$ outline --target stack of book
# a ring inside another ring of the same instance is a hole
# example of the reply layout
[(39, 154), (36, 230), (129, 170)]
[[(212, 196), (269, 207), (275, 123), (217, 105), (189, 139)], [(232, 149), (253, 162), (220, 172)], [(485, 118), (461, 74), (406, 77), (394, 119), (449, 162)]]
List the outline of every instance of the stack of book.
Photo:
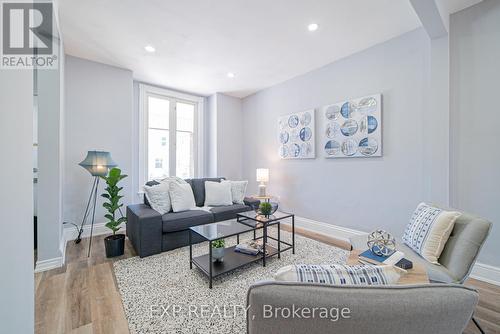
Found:
[(251, 255), (256, 255), (262, 252), (262, 245), (255, 241), (251, 240), (243, 243), (238, 244), (235, 248), (235, 251), (238, 252)]
[(404, 258), (404, 253), (397, 251), (389, 256), (380, 256), (374, 253), (370, 250), (367, 250), (359, 255), (359, 262), (364, 264), (375, 265), (389, 265), (396, 266), (402, 269), (412, 269), (412, 262)]

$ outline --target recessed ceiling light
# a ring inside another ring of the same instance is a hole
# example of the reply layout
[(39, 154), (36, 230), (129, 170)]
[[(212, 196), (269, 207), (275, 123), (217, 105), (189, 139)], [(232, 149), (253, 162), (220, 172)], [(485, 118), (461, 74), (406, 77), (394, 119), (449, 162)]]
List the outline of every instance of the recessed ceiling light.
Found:
[(319, 25), (315, 23), (312, 23), (308, 25), (308, 30), (311, 31), (316, 31), (319, 27)]
[(148, 52), (152, 53), (155, 52), (155, 48), (153, 46), (149, 45), (145, 46), (144, 49)]
[(234, 78), (235, 76), (236, 75), (232, 72), (228, 72), (227, 75), (228, 78)]

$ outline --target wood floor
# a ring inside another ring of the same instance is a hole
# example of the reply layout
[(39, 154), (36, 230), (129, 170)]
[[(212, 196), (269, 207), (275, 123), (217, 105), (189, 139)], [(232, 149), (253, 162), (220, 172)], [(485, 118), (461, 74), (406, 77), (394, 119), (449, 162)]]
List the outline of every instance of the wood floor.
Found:
[[(47, 333), (52, 334), (62, 333), (81, 334), (99, 333), (108, 334), (121, 334), (128, 333), (128, 327), (112, 266), (112, 262), (121, 259), (136, 256), (135, 252), (127, 239), (124, 254), (121, 258), (109, 259), (105, 258), (103, 236), (94, 236), (91, 258), (87, 258), (88, 239), (84, 239), (80, 244), (76, 245), (72, 242), (68, 242), (66, 250), (66, 265), (61, 268), (35, 274), (35, 329), (37, 334)], [(476, 318), (487, 333), (500, 333), (500, 287), (479, 281), (471, 279), (466, 284), (477, 289), (480, 294), (480, 301), (476, 313)], [(341, 247), (348, 247), (347, 243), (341, 243), (337, 240), (319, 234), (297, 229), (297, 233), (301, 234), (316, 240)], [(480, 333), (471, 322), (465, 333), (470, 334)]]

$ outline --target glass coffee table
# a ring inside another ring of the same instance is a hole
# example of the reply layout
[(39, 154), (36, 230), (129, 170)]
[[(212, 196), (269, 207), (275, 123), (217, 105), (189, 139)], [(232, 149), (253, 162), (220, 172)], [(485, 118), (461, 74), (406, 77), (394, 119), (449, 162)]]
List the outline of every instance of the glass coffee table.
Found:
[[(282, 252), (290, 250), (295, 254), (295, 242), (294, 215), (281, 212), (275, 212), (275, 214), (270, 216), (258, 216), (254, 211), (250, 211), (237, 214), (237, 219), (215, 223), (191, 227), (189, 233), (189, 245), (190, 267), (192, 270), (193, 264), (197, 267), (209, 278), (209, 288), (212, 288), (213, 278), (239, 268), (248, 264), (262, 260), (263, 266), (266, 266), (266, 259), (276, 255), (280, 258)], [(236, 236), (238, 245), (240, 241), (240, 234), (253, 231), (253, 240), (257, 240), (262, 239), (262, 253), (255, 255), (246, 254), (235, 251), (235, 246), (225, 248), (224, 258), (223, 262), (212, 262), (212, 243), (217, 240), (223, 239)], [(196, 233), (208, 242), (209, 252), (201, 256), (193, 257), (192, 250), (192, 233)], [(281, 221), (286, 219), (291, 219), (292, 229), (292, 239), (291, 243), (281, 240), (280, 225)], [(267, 227), (277, 225), (277, 239), (268, 235)], [(276, 247), (267, 244), (268, 238), (278, 242)], [(256, 230), (263, 229), (262, 236), (257, 237)]]

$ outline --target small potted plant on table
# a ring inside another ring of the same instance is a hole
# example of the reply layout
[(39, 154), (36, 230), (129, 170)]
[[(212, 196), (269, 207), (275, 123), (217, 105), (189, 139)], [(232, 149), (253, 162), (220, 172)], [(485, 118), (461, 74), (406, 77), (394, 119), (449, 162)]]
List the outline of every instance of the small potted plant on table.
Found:
[(123, 204), (120, 203), (120, 199), (124, 197), (119, 194), (123, 187), (118, 187), (118, 183), (128, 176), (121, 174), (120, 168), (112, 168), (109, 172), (107, 176), (101, 176), (102, 179), (106, 181), (107, 186), (105, 189), (106, 193), (102, 194), (101, 196), (108, 200), (103, 203), (103, 207), (109, 212), (104, 216), (107, 220), (105, 226), (112, 230), (113, 234), (104, 238), (106, 254), (107, 258), (123, 255), (124, 253), (124, 248), (125, 234), (115, 234), (120, 229), (120, 225), (126, 221), (126, 217), (121, 216), (120, 218), (116, 218), (116, 211), (119, 211)]
[(224, 252), (225, 248), (225, 241), (224, 239), (220, 239), (212, 242), (212, 261), (215, 262), (223, 262)]

